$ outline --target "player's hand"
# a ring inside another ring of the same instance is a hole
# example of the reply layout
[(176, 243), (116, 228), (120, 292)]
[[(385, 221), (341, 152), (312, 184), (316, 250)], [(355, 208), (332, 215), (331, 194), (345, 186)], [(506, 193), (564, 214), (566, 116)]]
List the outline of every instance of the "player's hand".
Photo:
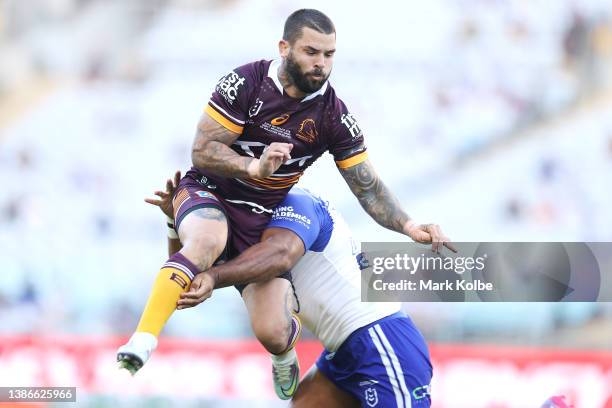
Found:
[(424, 224), (420, 225), (416, 224), (410, 224), (405, 227), (406, 234), (416, 242), (426, 244), (432, 244), (432, 251), (438, 253), (443, 246), (456, 253), (457, 251), (455, 247), (451, 244), (450, 240), (442, 231), (439, 225), (435, 224)]
[(172, 198), (181, 178), (181, 174), (180, 170), (175, 172), (174, 179), (168, 179), (166, 185), (166, 191), (156, 191), (153, 193), (161, 199), (151, 198), (145, 198), (145, 202), (159, 207), (166, 216), (170, 218), (174, 218)]
[(180, 310), (196, 306), (211, 297), (215, 284), (213, 275), (212, 275), (206, 271), (200, 273), (195, 276), (188, 291), (180, 294), (180, 298), (177, 303), (177, 309)]
[(261, 156), (258, 160), (254, 160), (250, 169), (250, 173), (256, 178), (265, 178), (271, 175), (284, 163), (291, 158), (290, 153), (294, 144), (274, 142), (269, 147), (265, 149)]

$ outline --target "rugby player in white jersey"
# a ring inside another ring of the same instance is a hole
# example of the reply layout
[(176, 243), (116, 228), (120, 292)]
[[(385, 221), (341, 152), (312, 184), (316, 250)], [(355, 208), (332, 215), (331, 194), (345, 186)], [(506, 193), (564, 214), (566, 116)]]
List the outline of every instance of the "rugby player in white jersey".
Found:
[(429, 407), (432, 370), (427, 346), (422, 336), (407, 316), (400, 312), (399, 303), (373, 303), (361, 302), (359, 256), (360, 252), (341, 216), (325, 200), (295, 186), (276, 209), (259, 243), (251, 247), (233, 260), (197, 275), (191, 288), (178, 303), (180, 308), (194, 305), (209, 297), (213, 288), (268, 280), (291, 269), (298, 306), (296, 311), (304, 325), (320, 339), (325, 349), (314, 366), (302, 381), (293, 399), (292, 407), (386, 407)]
[[(211, 297), (213, 289), (240, 284), (259, 284), (291, 270), (297, 303), (287, 302), (287, 308), (291, 308), (324, 345), (325, 350), (296, 389), (286, 389), (288, 397), (293, 395), (292, 406), (301, 408), (308, 407), (429, 407), (431, 402), (430, 389), (432, 370), (427, 346), (422, 336), (407, 316), (400, 312), (399, 303), (374, 303), (360, 302), (360, 250), (343, 218), (327, 202), (305, 190), (294, 187), (275, 211), (263, 234), (261, 242), (250, 247), (235, 259), (196, 275), (189, 291), (183, 294), (178, 302), (178, 309), (192, 307)], [(151, 201), (168, 214), (172, 214), (170, 199)], [(279, 376), (291, 378), (290, 365), (280, 368)], [(170, 240), (170, 252), (180, 249), (179, 240)]]

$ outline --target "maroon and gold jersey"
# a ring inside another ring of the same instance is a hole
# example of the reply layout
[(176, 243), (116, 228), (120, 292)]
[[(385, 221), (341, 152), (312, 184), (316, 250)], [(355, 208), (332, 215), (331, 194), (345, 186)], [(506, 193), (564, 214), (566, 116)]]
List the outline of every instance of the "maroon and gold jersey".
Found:
[(304, 170), (327, 150), (333, 155), (338, 167), (346, 168), (366, 160), (367, 156), (362, 133), (354, 118), (327, 81), (319, 91), (300, 100), (292, 98), (285, 94), (277, 74), (281, 62), (263, 60), (239, 67), (220, 79), (205, 109), (212, 118), (227, 129), (241, 134), (231, 147), (240, 156), (259, 158), (267, 146), (274, 142), (292, 143), (291, 159), (281, 166), (272, 176), (262, 179), (236, 179), (223, 177), (201, 169), (196, 169), (202, 176), (205, 184), (214, 188), (226, 201), (260, 206), (269, 210), (281, 202), (292, 186), (297, 183)]

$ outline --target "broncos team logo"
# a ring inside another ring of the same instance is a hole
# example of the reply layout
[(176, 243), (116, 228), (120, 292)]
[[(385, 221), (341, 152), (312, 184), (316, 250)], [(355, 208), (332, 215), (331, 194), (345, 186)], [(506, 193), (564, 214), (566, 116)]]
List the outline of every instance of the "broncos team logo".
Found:
[(317, 139), (318, 133), (316, 129), (315, 121), (309, 118), (304, 120), (301, 124), (299, 129), (297, 132), (296, 137), (308, 143), (313, 143)]

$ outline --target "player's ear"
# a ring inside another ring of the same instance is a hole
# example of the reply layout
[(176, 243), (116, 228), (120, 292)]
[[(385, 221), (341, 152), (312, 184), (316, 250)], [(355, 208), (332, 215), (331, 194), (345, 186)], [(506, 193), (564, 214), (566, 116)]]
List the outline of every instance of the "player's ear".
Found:
[(282, 58), (286, 58), (288, 56), (289, 52), (290, 46), (289, 42), (283, 39), (279, 41), (279, 53)]

